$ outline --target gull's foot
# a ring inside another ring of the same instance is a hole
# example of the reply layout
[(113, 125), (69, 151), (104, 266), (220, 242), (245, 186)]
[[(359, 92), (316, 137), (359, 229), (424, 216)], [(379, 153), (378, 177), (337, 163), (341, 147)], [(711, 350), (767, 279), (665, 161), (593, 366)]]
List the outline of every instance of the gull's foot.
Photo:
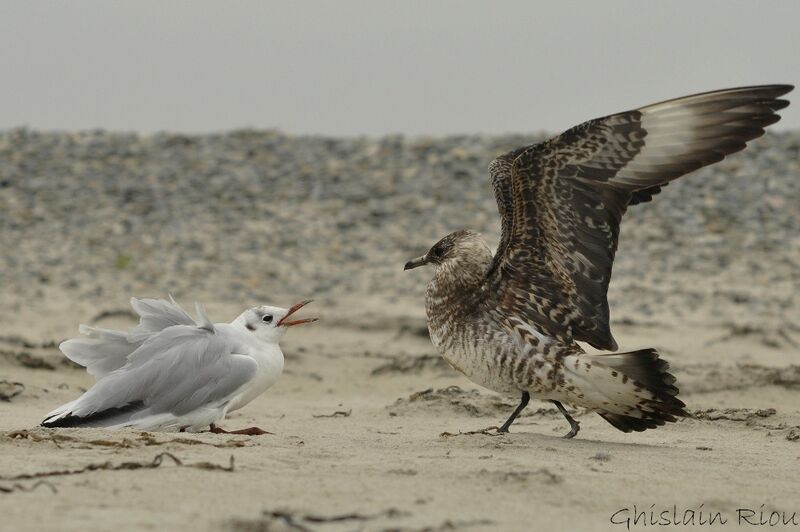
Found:
[(573, 419), (570, 420), (571, 429), (568, 433), (563, 436), (564, 439), (570, 439), (577, 435), (580, 429), (580, 425), (579, 422), (578, 422)]
[(505, 423), (496, 431), (499, 433), (508, 433), (511, 425), (524, 408), (526, 407), (529, 401), (530, 396), (528, 391), (522, 393), (520, 403), (512, 413)]
[(238, 434), (255, 436), (259, 435), (274, 434), (257, 427), (252, 427), (230, 431), (223, 429), (219, 427), (214, 424), (210, 424), (210, 432), (217, 434)]
[(228, 433), (235, 434), (240, 434), (256, 436), (259, 435), (272, 435), (273, 433), (264, 430), (258, 427), (250, 427), (248, 428), (231, 431)]
[(509, 429), (511, 424), (510, 420), (509, 420), (500, 427), (496, 429), (497, 433), (501, 434), (510, 432)]
[(580, 429), (580, 425), (567, 411), (564, 407), (559, 401), (552, 400), (550, 401), (554, 404), (569, 423), (571, 428), (570, 432), (563, 437), (566, 439), (571, 439), (578, 433)]

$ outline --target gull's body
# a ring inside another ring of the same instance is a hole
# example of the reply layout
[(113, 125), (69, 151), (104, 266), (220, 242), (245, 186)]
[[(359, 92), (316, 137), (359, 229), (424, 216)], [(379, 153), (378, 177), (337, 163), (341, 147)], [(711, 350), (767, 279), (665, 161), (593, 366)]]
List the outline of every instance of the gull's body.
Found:
[(78, 399), (51, 412), (41, 424), (50, 427), (82, 427), (135, 428), (140, 430), (197, 432), (215, 427), (228, 413), (244, 406), (277, 382), (283, 371), (284, 357), (278, 343), (288, 326), (313, 321), (309, 319), (289, 321), (285, 319), (306, 303), (298, 304), (289, 309), (265, 306), (255, 307), (244, 312), (231, 323), (211, 323), (198, 304), (196, 321), (173, 301), (133, 298), (130, 303), (140, 317), (139, 325), (126, 333), (81, 325), (80, 331), (89, 337), (64, 341), (59, 347), (68, 358), (85, 367), (98, 381)]
[(231, 397), (227, 412), (238, 410), (246, 405), (277, 382), (282, 373), (284, 365), (284, 356), (279, 344), (258, 339), (240, 323), (235, 322), (231, 324), (227, 323), (214, 324), (217, 334), (225, 341), (238, 346), (237, 353), (250, 358), (255, 361), (257, 368), (252, 379)]
[(500, 244), (494, 256), (480, 234), (464, 230), (445, 236), (423, 256), (406, 264), (406, 270), (431, 263), (436, 269), (425, 296), (429, 331), (433, 343), (450, 364), (476, 383), (502, 393), (521, 394), (521, 403), (499, 431), (505, 432), (531, 397), (553, 401), (571, 424), (570, 438), (578, 432), (578, 423), (566, 412), (561, 402), (594, 410), (619, 430), (627, 432), (654, 428), (686, 414), (667, 364), (653, 349), (598, 355), (586, 354), (578, 341), (609, 352), (618, 349), (610, 330), (607, 292), (622, 217), (629, 206), (649, 201), (670, 181), (742, 149), (780, 117), (775, 113), (789, 103), (778, 98), (793, 89), (787, 85), (769, 85), (722, 90), (680, 98), (588, 121), (550, 140), (501, 155), (490, 164), (489, 171), (502, 221)]

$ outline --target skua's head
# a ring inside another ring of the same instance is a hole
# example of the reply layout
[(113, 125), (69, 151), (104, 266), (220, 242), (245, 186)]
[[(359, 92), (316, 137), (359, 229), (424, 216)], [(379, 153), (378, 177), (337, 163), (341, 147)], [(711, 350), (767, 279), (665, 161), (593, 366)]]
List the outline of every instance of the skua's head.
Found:
[(404, 267), (404, 271), (430, 264), (438, 267), (459, 261), (480, 262), (491, 260), (491, 251), (480, 234), (469, 230), (459, 230), (444, 237), (431, 247), (425, 255), (408, 261)]
[(319, 318), (306, 318), (292, 319), (293, 315), (313, 300), (306, 300), (295, 304), (288, 309), (264, 305), (251, 308), (237, 318), (242, 325), (263, 341), (277, 342), (290, 327), (313, 322)]

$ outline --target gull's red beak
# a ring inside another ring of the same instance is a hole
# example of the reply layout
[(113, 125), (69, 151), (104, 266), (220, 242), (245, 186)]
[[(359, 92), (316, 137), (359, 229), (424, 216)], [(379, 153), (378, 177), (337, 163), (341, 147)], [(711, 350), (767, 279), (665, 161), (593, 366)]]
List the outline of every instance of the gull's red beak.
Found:
[(287, 314), (276, 324), (279, 326), (291, 326), (314, 322), (318, 320), (318, 318), (305, 318), (293, 320), (289, 320), (287, 319), (306, 305), (314, 301), (310, 299), (295, 304), (290, 307)]

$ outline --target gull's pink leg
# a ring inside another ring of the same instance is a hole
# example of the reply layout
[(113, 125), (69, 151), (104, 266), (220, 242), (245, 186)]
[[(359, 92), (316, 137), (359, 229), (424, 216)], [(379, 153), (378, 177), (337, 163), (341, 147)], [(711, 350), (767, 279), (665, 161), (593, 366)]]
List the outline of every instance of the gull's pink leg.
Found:
[(254, 436), (257, 435), (274, 434), (264, 430), (257, 427), (250, 427), (248, 428), (230, 431), (221, 428), (212, 423), (210, 426), (210, 432), (217, 434), (237, 434), (250, 435)]

